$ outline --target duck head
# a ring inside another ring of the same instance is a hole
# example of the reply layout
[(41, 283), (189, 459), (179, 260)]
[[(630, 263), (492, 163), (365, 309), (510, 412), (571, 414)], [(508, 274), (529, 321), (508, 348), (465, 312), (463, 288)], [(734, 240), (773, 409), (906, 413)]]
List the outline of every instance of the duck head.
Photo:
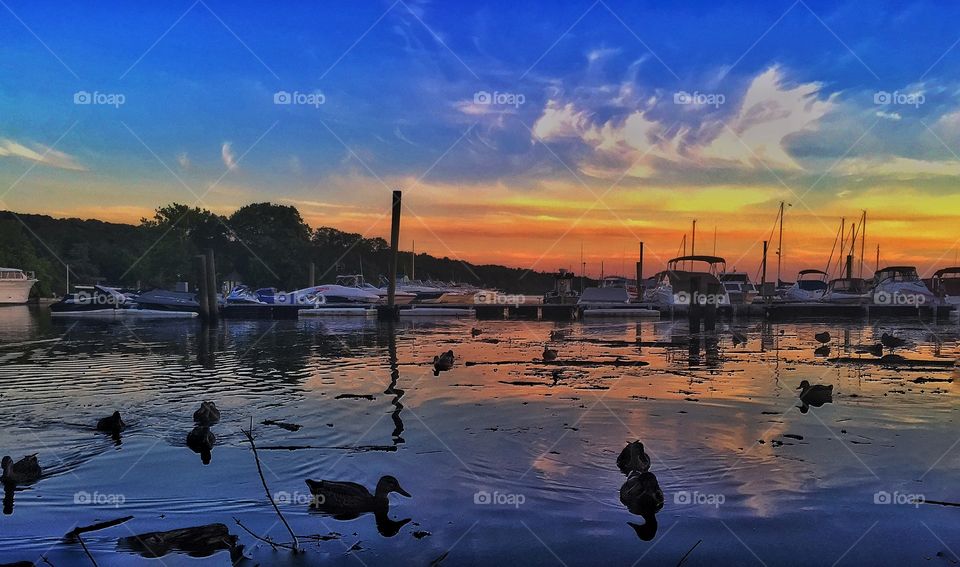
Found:
[(807, 380), (803, 380), (800, 384), (797, 389), (800, 390), (805, 390), (810, 388), (810, 384)]
[(412, 497), (409, 493), (401, 487), (397, 479), (390, 475), (384, 475), (378, 482), (375, 491), (375, 496), (379, 498), (381, 497), (386, 498), (392, 491), (407, 497)]
[(0, 469), (1, 467), (3, 472), (6, 472), (10, 466), (13, 462), (12, 458), (9, 456), (4, 456), (0, 462)]

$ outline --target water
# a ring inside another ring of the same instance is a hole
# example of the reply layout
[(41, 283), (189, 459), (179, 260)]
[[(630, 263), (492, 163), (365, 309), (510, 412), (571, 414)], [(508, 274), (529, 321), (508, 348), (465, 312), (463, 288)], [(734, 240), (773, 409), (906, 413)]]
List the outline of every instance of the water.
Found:
[[(145, 559), (116, 547), (121, 536), (221, 522), (245, 545), (252, 565), (428, 564), (446, 554), (443, 565), (489, 564), (519, 558), (526, 564), (675, 564), (700, 540), (683, 565), (745, 564), (953, 564), (960, 549), (959, 508), (904, 502), (911, 497), (957, 502), (960, 459), (956, 370), (937, 365), (903, 368), (833, 363), (813, 355), (815, 332), (831, 331), (835, 355), (860, 356), (842, 345), (873, 344), (883, 331), (909, 339), (900, 355), (948, 363), (960, 357), (957, 327), (912, 323), (733, 325), (749, 342), (734, 347), (731, 332), (691, 350), (684, 323), (622, 322), (551, 323), (450, 320), (401, 322), (394, 331), (372, 320), (227, 321), (211, 331), (187, 321), (52, 321), (42, 308), (11, 307), (0, 310), (0, 450), (16, 457), (37, 452), (45, 476), (13, 493), (12, 513), (0, 516), (0, 561), (47, 559), (56, 566), (89, 564), (80, 546), (59, 540), (72, 527), (132, 515), (125, 524), (83, 535), (99, 565), (140, 565)], [(372, 488), (382, 474), (394, 475), (413, 498), (392, 494), (387, 520), (366, 514), (345, 522), (309, 509), (304, 478), (350, 480)], [(644, 524), (620, 503), (618, 492), (624, 478), (614, 463), (621, 448), (632, 439), (643, 440), (666, 500), (652, 541), (642, 541), (628, 522)], [(295, 557), (255, 540), (234, 522), (281, 542), (290, 540), (265, 496), (252, 454), (241, 431), (252, 423), (267, 482), (296, 534), (329, 536), (303, 542), (309, 553)], [(209, 466), (185, 445), (195, 408), (209, 398), (224, 413)], [(801, 380), (834, 385), (833, 403), (800, 412), (796, 387)], [(119, 441), (91, 429), (97, 419), (119, 409), (129, 426)], [(201, 559), (174, 552), (161, 557), (162, 565), (231, 564), (226, 550)], [(553, 330), (566, 330), (566, 338), (549, 343), (559, 351), (560, 366), (535, 362)], [(431, 357), (449, 348), (458, 354), (453, 370), (433, 376)], [(266, 419), (301, 425), (297, 431), (260, 423)], [(471, 339), (471, 326), (481, 326), (484, 334)]]

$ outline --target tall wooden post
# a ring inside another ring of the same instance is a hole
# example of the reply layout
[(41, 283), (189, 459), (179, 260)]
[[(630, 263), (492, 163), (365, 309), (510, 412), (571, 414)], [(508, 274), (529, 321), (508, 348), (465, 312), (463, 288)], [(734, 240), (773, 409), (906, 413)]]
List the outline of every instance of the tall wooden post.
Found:
[(197, 291), (199, 306), (199, 316), (204, 321), (208, 321), (210, 315), (207, 288), (208, 283), (206, 265), (206, 255), (197, 255), (195, 259), (197, 272)]
[(638, 297), (636, 301), (641, 302), (643, 301), (644, 287), (643, 272), (644, 250), (644, 243), (641, 241), (639, 245), (639, 260), (636, 265), (637, 291)]
[(213, 248), (207, 248), (205, 252), (206, 266), (207, 290), (207, 299), (210, 319), (213, 320), (217, 319), (219, 314), (219, 307), (217, 295), (217, 283), (214, 253)]
[(309, 268), (308, 273), (309, 271), (308, 282), (308, 287), (313, 287), (316, 285), (315, 280), (315, 265), (314, 261), (309, 263)]
[(393, 320), (398, 318), (399, 314), (395, 299), (398, 264), (401, 206), (402, 192), (396, 189), (392, 194), (391, 254), (388, 278), (388, 286), (387, 305), (378, 310), (380, 318)]

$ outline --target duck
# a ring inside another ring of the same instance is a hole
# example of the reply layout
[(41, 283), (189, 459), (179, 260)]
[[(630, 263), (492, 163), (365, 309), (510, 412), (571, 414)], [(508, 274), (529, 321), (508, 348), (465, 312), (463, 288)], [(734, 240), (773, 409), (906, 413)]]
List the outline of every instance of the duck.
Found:
[(664, 496), (654, 473), (633, 471), (621, 487), (619, 492), (620, 500), (631, 513), (642, 516), (646, 518), (661, 510), (664, 504)]
[(651, 464), (651, 460), (644, 450), (644, 445), (639, 441), (628, 442), (617, 458), (617, 466), (623, 474), (628, 475), (634, 472), (644, 473), (649, 471)]
[(738, 346), (741, 344), (746, 344), (748, 341), (748, 337), (744, 334), (740, 332), (735, 330), (731, 330), (732, 342), (734, 346)]
[(797, 389), (801, 390), (799, 397), (804, 406), (810, 406), (819, 407), (826, 403), (832, 403), (832, 399), (833, 385), (811, 385), (807, 380), (803, 380), (800, 384)]
[(545, 346), (542, 355), (542, 361), (553, 361), (557, 359), (558, 355), (557, 351), (555, 349), (551, 349)]
[(565, 332), (562, 330), (554, 330), (550, 332), (550, 341), (562, 341), (565, 337)]
[(830, 345), (822, 345), (814, 350), (815, 356), (820, 357), (826, 357), (830, 355), (831, 349)]
[(313, 505), (318, 509), (335, 514), (334, 518), (343, 519), (350, 519), (364, 513), (382, 510), (390, 505), (388, 497), (392, 491), (408, 498), (412, 496), (402, 487), (397, 479), (389, 474), (380, 478), (372, 495), (363, 485), (352, 482), (306, 479), (305, 481), (314, 499)]
[(2, 467), (2, 475), (0, 475), (0, 479), (4, 484), (11, 485), (29, 484), (40, 479), (42, 471), (37, 459), (36, 455), (29, 455), (16, 462), (9, 456), (4, 456), (0, 462), (0, 467)]
[(221, 415), (220, 411), (212, 401), (204, 401), (194, 413), (193, 416), (194, 421), (200, 425), (207, 426), (213, 425), (219, 422)]
[(124, 430), (126, 426), (125, 422), (123, 421), (119, 411), (116, 411), (110, 416), (99, 419), (96, 426), (96, 430), (99, 431), (113, 433), (118, 433)]
[(216, 438), (209, 426), (197, 426), (188, 433), (186, 440), (187, 446), (194, 452), (200, 454), (202, 463), (206, 465), (210, 463), (212, 455), (212, 449), (216, 442)]
[(822, 332), (814, 334), (814, 337), (817, 341), (823, 344), (829, 343), (831, 340), (831, 336), (829, 332)]
[(476, 337), (482, 334), (482, 330), (474, 326), (471, 330), (471, 335), (472, 337)]
[(883, 345), (880, 343), (872, 345), (862, 345), (857, 348), (855, 352), (859, 354), (870, 354), (877, 357), (881, 357), (883, 354)]
[(454, 365), (455, 355), (451, 349), (440, 355), (434, 357), (433, 362), (435, 373), (439, 373), (439, 371), (446, 371), (451, 369)]
[(906, 340), (889, 334), (887, 333), (883, 333), (880, 338), (881, 344), (885, 347), (890, 349), (894, 349), (902, 346), (906, 344)]

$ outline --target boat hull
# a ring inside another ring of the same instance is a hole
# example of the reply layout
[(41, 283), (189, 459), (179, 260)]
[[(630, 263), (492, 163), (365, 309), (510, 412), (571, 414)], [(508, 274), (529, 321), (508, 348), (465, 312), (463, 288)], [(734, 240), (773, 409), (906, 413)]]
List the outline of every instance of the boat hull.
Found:
[(33, 279), (26, 279), (22, 280), (0, 280), (0, 304), (23, 304), (28, 302), (30, 291), (37, 280)]

